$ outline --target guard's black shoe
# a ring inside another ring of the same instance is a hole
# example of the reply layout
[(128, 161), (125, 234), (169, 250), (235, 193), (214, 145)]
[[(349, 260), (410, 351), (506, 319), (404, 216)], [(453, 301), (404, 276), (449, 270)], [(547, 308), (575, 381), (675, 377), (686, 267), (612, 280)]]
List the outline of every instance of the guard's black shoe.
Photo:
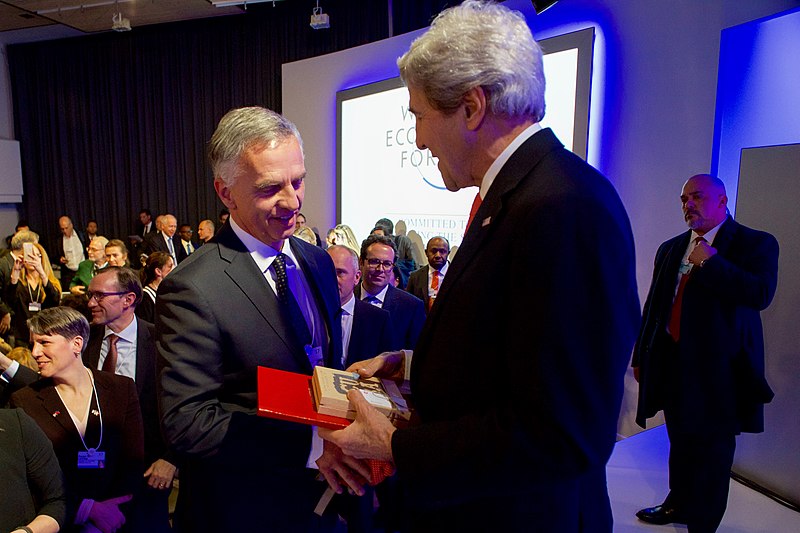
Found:
[(650, 523), (651, 524), (662, 525), (673, 523), (685, 524), (686, 522), (685, 517), (676, 509), (662, 505), (658, 505), (658, 506), (642, 509), (636, 513), (636, 517), (644, 522)]

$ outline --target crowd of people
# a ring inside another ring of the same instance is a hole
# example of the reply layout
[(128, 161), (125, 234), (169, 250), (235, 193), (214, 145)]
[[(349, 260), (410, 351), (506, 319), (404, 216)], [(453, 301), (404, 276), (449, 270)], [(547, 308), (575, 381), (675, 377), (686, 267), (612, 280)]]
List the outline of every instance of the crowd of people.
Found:
[[(198, 239), (171, 214), (139, 213), (140, 226), (130, 242), (98, 236), (97, 224), (87, 224), (91, 240), (64, 215), (59, 221), (62, 238), (52, 259), (62, 272), (59, 280), (35, 232), (19, 227), (0, 263), (2, 296), (0, 401), (13, 407), (0, 416), (0, 443), (15, 453), (2, 455), (2, 484), (16, 505), (0, 509), (0, 532), (184, 531), (542, 531), (610, 533), (614, 527), (604, 469), (614, 446), (625, 373), (631, 359), (640, 387), (638, 422), (664, 410), (670, 442), (670, 492), (663, 504), (642, 509), (636, 516), (648, 524), (686, 523), (692, 533), (715, 532), (724, 513), (736, 434), (763, 430), (763, 406), (773, 395), (765, 379), (760, 312), (770, 304), (776, 288), (778, 245), (771, 235), (744, 227), (731, 219), (723, 181), (704, 173), (684, 183), (679, 199), (688, 230), (660, 246), (643, 319), (636, 286), (633, 236), (625, 209), (612, 184), (539, 124), (544, 114), (543, 56), (523, 17), (498, 4), (470, 0), (442, 12), (397, 62), (416, 122), (416, 146), (435, 155), (447, 190), (478, 189), (462, 244), (453, 258), (446, 238), (432, 237), (426, 247), (427, 264), (417, 268), (409, 241), (385, 218), (360, 242), (346, 224), (331, 228), (323, 243), (300, 212), (306, 188), (303, 140), (294, 123), (261, 106), (233, 109), (222, 117), (208, 145), (215, 189), (226, 210), (217, 230), (209, 219), (198, 224)], [(257, 367), (310, 375), (317, 365), (409, 382), (415, 414), (407, 425), (397, 428), (355, 389), (348, 394), (356, 419), (338, 431), (257, 416)], [(383, 461), (395, 473), (372, 488), (374, 461)], [(178, 476), (180, 483), (174, 516), (168, 515), (168, 497)], [(336, 495), (326, 504), (328, 486)]]

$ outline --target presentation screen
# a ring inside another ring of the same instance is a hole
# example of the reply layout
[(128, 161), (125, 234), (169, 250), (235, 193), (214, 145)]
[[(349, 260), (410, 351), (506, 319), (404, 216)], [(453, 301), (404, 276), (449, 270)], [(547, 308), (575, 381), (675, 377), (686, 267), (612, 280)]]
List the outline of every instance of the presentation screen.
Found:
[[(469, 211), (478, 188), (463, 189), (454, 193), (446, 190), (437, 166), (437, 159), (427, 150), (416, 149), (415, 118), (408, 110), (408, 92), (399, 78), (393, 78), (337, 92), (337, 221), (351, 227), (359, 240), (366, 238), (378, 219), (385, 217), (400, 225), (414, 241), (424, 243), (431, 237), (439, 235), (446, 237), (454, 247), (460, 245), (466, 226)], [(590, 28), (540, 41), (544, 54), (546, 115), (541, 125), (552, 129), (566, 147), (585, 159), (587, 150), (590, 84), (594, 30)]]

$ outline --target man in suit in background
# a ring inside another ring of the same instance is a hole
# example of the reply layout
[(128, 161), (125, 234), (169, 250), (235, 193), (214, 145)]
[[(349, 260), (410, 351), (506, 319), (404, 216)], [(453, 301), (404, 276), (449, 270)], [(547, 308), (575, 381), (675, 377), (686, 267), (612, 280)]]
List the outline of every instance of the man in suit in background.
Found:
[[(353, 474), (330, 444), (322, 451), (309, 426), (257, 417), (256, 370), (260, 366), (310, 375), (315, 364), (341, 368), (341, 330), (338, 314), (340, 306), (333, 263), (325, 252), (292, 236), (305, 190), (305, 169), (301, 138), (295, 126), (283, 117), (262, 107), (234, 109), (222, 118), (208, 146), (216, 193), (230, 212), (230, 218), (215, 237), (162, 281), (157, 301), (157, 326), (160, 371), (162, 426), (169, 442), (181, 455), (181, 484), (175, 524), (182, 531), (256, 531), (267, 527), (275, 531), (324, 531), (335, 525), (335, 516), (317, 516), (312, 512), (325, 486), (316, 480), (315, 458), (322, 469), (352, 479)], [(370, 472), (349, 458), (347, 462), (368, 478)]]
[[(319, 431), (352, 456), (393, 460), (405, 489), (410, 530), (612, 532), (613, 524), (604, 471), (615, 442), (625, 374), (640, 319), (632, 232), (625, 210), (612, 184), (539, 125), (544, 113), (544, 78), (541, 51), (522, 16), (498, 4), (469, 1), (442, 12), (397, 64), (410, 96), (409, 110), (416, 118), (417, 146), (434, 154), (448, 190), (479, 187), (479, 206), (428, 317), (411, 362), (410, 379), (418, 420), (406, 429), (396, 429), (355, 390), (349, 395), (357, 410), (356, 421), (343, 431)], [(404, 354), (392, 353), (352, 366), (364, 377), (375, 372), (407, 377)]]
[(153, 325), (135, 316), (135, 309), (142, 297), (142, 289), (137, 274), (128, 268), (108, 267), (98, 273), (91, 279), (87, 293), (89, 297), (88, 305), (92, 315), (92, 323), (88, 343), (83, 353), (84, 362), (88, 367), (129, 377), (135, 381), (141, 408), (144, 433), (145, 469), (142, 489), (134, 500), (130, 526), (134, 531), (152, 533), (170, 531), (168, 501), (176, 468), (177, 461), (174, 454), (169, 452), (161, 434), (156, 395), (156, 362), (155, 329)]
[(59, 227), (63, 237), (57, 241), (57, 253), (61, 267), (61, 286), (68, 291), (70, 284), (78, 269), (80, 263), (86, 259), (85, 254), (85, 250), (88, 243), (86, 235), (83, 231), (75, 229), (71, 220), (68, 216), (63, 216), (59, 218)]
[(445, 237), (438, 236), (430, 239), (427, 244), (425, 252), (429, 264), (411, 273), (406, 291), (423, 300), (427, 315), (436, 298), (449, 266), (448, 258), (450, 250), (449, 242)]
[(148, 255), (155, 251), (162, 251), (168, 253), (173, 259), (175, 265), (178, 265), (177, 248), (174, 237), (178, 228), (176, 216), (169, 214), (158, 217), (162, 220), (158, 231), (150, 233), (142, 244), (141, 250), (143, 255)]
[(354, 290), (361, 278), (357, 253), (345, 246), (335, 245), (328, 248), (327, 252), (332, 258), (337, 277), (341, 309), (342, 309), (343, 367), (347, 367), (352, 363), (366, 359), (392, 349), (393, 345), (392, 338), (391, 320), (389, 312), (364, 302), (354, 296)]
[(670, 492), (661, 505), (640, 510), (636, 516), (641, 520), (653, 524), (687, 523), (690, 531), (714, 532), (719, 526), (727, 505), (730, 472), (735, 452), (735, 436), (741, 432), (763, 432), (763, 404), (771, 401), (773, 394), (765, 379), (763, 333), (760, 314), (771, 302), (777, 286), (778, 244), (772, 235), (743, 226), (729, 217), (724, 183), (716, 177), (700, 174), (690, 178), (684, 185), (680, 196), (684, 218), (690, 229), (662, 244), (657, 251), (653, 278), (644, 309), (644, 316), (632, 363), (640, 387), (637, 421), (644, 428), (647, 419), (663, 409), (670, 442), (669, 471)]
[(210, 220), (207, 219), (202, 221), (198, 225), (198, 230), (197, 234), (200, 241), (197, 246), (201, 246), (210, 240), (214, 236), (215, 232), (215, 228), (214, 223)]
[(193, 230), (189, 224), (183, 224), (179, 227), (177, 235), (173, 239), (178, 263), (181, 262), (194, 252), (198, 245), (192, 240)]
[(363, 301), (388, 311), (390, 315), (393, 332), (394, 349), (414, 349), (425, 320), (424, 305), (420, 299), (402, 290), (396, 288), (390, 284), (390, 274), (395, 264), (396, 256), (395, 244), (392, 238), (387, 236), (371, 234), (362, 242), (360, 259), (362, 275), (361, 285), (357, 290), (357, 296)]

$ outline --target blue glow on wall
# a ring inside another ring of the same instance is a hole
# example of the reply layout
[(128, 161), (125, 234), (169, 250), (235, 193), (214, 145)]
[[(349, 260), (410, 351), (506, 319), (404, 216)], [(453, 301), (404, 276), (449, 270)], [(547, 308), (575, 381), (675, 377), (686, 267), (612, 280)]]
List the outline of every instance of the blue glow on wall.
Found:
[(713, 155), (711, 172), (719, 176), (726, 184), (730, 206), (735, 206), (741, 149), (745, 148), (800, 143), (800, 8), (723, 30), (721, 36)]

